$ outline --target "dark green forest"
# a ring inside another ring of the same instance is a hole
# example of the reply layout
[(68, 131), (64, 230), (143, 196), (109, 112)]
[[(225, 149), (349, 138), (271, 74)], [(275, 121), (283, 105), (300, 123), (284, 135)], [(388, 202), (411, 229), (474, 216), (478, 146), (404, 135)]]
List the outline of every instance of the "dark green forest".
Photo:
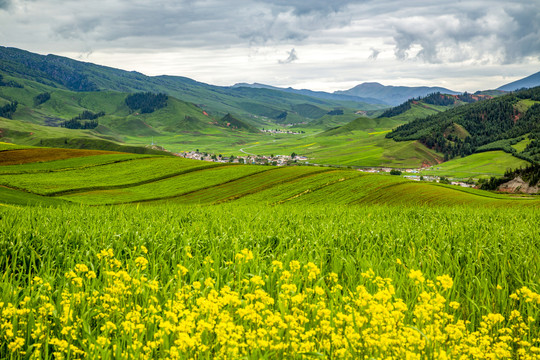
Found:
[(156, 94), (149, 92), (143, 93), (137, 93), (127, 96), (125, 102), (128, 107), (133, 111), (140, 110), (141, 114), (151, 113), (167, 105), (168, 96), (162, 93)]
[(1, 107), (0, 108), (0, 117), (8, 118), (11, 119), (13, 114), (16, 110), (18, 105), (17, 101), (15, 101), (5, 105)]
[(34, 105), (37, 106), (38, 106), (50, 100), (51, 95), (47, 92), (43, 93), (41, 93), (34, 97)]
[(105, 115), (105, 112), (94, 113), (90, 111), (86, 110), (79, 114), (78, 116), (66, 121), (60, 123), (60, 126), (71, 129), (93, 129), (97, 127), (98, 123), (96, 119)]
[[(386, 136), (397, 141), (418, 140), (428, 147), (444, 154), (446, 160), (459, 156), (466, 156), (476, 152), (492, 150), (501, 150), (509, 152), (516, 156), (529, 161), (540, 161), (539, 147), (540, 131), (540, 104), (534, 104), (522, 113), (517, 105), (520, 100), (529, 100), (540, 101), (540, 86), (492, 99), (454, 108), (444, 112), (421, 119), (417, 119), (409, 123), (399, 126)], [(519, 153), (510, 146), (527, 134), (532, 141), (523, 152)], [(467, 137), (461, 138), (450, 133), (456, 124), (462, 126), (468, 133)]]
[(481, 181), (479, 184), (481, 189), (486, 190), (496, 190), (501, 185), (518, 177), (520, 177), (531, 186), (535, 186), (540, 183), (540, 163), (536, 163), (530, 165), (525, 168), (520, 168), (512, 170), (507, 170), (503, 177), (492, 177), (488, 180)]

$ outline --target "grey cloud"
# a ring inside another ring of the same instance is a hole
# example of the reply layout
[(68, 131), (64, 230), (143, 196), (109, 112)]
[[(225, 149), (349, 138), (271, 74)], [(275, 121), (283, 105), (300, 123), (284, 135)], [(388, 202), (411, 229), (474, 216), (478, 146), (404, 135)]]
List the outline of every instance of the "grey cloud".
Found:
[(11, 0), (0, 0), (0, 9), (7, 9), (9, 8), (11, 4)]
[(376, 60), (379, 54), (380, 54), (380, 50), (372, 48), (370, 48), (371, 52), (370, 56), (367, 58), (370, 60)]
[(358, 1), (344, 0), (335, 0), (331, 1), (325, 0), (312, 0), (308, 1), (304, 0), (275, 0), (268, 2), (264, 2), (264, 4), (272, 4), (292, 9), (296, 15), (303, 15), (315, 13), (323, 13), (338, 12), (346, 8), (349, 4), (358, 3)]
[(524, 3), (500, 4), (501, 6), (493, 6), (481, 1), (469, 4), (477, 7), (470, 9), (462, 9), (456, 6), (440, 7), (440, 15), (428, 16), (417, 8), (417, 16), (392, 19), (391, 24), (394, 30), (395, 54), (397, 58), (402, 60), (408, 58), (410, 50), (415, 46), (421, 48), (416, 56), (429, 63), (456, 62), (467, 60), (484, 61), (492, 61), (508, 63), (518, 61), (527, 56), (540, 56), (540, 14), (535, 6)]
[[(481, 69), (502, 64), (525, 67), (537, 66), (540, 53), (540, 13), (537, 0), (474, 0), (449, 2), (385, 0), (214, 0), (93, 0), (90, 7), (87, 2), (75, 0), (0, 0), (0, 32), (7, 45), (45, 53), (79, 54), (91, 60), (100, 54), (145, 54), (147, 60), (162, 53), (181, 53), (186, 60), (182, 71), (189, 71), (197, 61), (205, 64), (203, 74), (211, 73), (212, 61), (219, 63), (218, 53), (242, 56), (257, 48), (271, 49), (249, 59), (254, 74), (269, 73), (273, 79), (282, 73), (284, 81), (294, 81), (302, 76), (307, 80), (311, 78), (330, 79), (342, 76), (344, 81), (358, 77), (358, 63), (362, 62), (368, 80), (379, 81), (393, 77), (428, 78), (423, 62), (437, 64), (429, 68), (443, 72), (452, 67), (475, 68), (466, 77), (475, 76)], [(268, 54), (278, 49), (291, 49), (294, 43), (294, 48), (268, 68)], [(302, 67), (280, 66), (298, 59), (298, 52), (302, 54)], [(130, 66), (144, 71), (142, 60), (135, 55)], [(215, 78), (227, 72), (232, 79), (236, 71), (225, 72), (220, 67)], [(202, 53), (213, 54), (217, 57), (196, 58)], [(398, 61), (385, 57), (393, 51)], [(249, 71), (244, 68), (237, 72), (243, 76)], [(353, 56), (359, 52), (365, 54), (363, 59)], [(265, 63), (266, 68), (257, 67), (259, 63)], [(491, 74), (498, 72), (492, 68)]]
[[(126, 46), (158, 47), (167, 46), (194, 46), (198, 47), (215, 46), (232, 46), (240, 44), (254, 45), (288, 43), (299, 43), (311, 37), (322, 29), (339, 28), (350, 23), (351, 17), (341, 12), (352, 2), (343, 0), (331, 2), (318, 0), (314, 1), (288, 1), (280, 0), (264, 2), (257, 1), (233, 0), (226, 2), (215, 0), (201, 1), (184, 1), (174, 2), (158, 0), (152, 2), (115, 0), (106, 1), (98, 0), (94, 7), (84, 10), (85, 17), (74, 16), (63, 23), (56, 24), (54, 31), (63, 38), (83, 38), (100, 42), (105, 42), (104, 47), (122, 39)], [(71, 2), (74, 14), (79, 14), (77, 2)]]
[(298, 58), (296, 50), (293, 47), (289, 53), (288, 51), (289, 56), (284, 60), (279, 60), (278, 62), (281, 64), (288, 64), (297, 60)]

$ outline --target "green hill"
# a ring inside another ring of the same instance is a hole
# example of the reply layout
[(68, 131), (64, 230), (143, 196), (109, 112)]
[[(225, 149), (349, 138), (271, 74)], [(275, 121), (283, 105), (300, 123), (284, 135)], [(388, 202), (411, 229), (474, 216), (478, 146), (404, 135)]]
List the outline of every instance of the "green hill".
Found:
[(243, 121), (236, 118), (230, 114), (228, 114), (219, 120), (219, 124), (225, 127), (232, 129), (246, 130), (253, 133), (258, 133), (259, 131), (258, 129), (251, 125), (250, 125)]
[[(0, 47), (0, 71), (4, 75), (36, 82), (49, 87), (77, 92), (114, 91), (124, 93), (144, 92), (163, 93), (184, 101), (197, 104), (211, 115), (221, 117), (228, 113), (237, 114), (243, 121), (252, 122), (252, 125), (268, 123), (267, 121), (254, 119), (251, 115), (257, 115), (274, 118), (267, 113), (271, 110), (278, 115), (284, 112), (295, 111), (293, 107), (308, 104), (310, 108), (317, 107), (327, 112), (337, 107), (356, 108), (368, 110), (381, 108), (379, 106), (360, 102), (318, 98), (272, 89), (240, 87), (222, 87), (201, 83), (188, 78), (175, 76), (161, 76), (151, 77), (135, 72), (130, 72), (98, 65), (76, 61), (71, 59), (53, 55), (44, 56), (13, 48)], [(304, 120), (309, 120), (313, 115), (311, 110), (299, 116)], [(17, 80), (6, 79), (17, 83)]]
[(343, 126), (328, 130), (319, 136), (329, 136), (350, 133), (359, 130), (371, 132), (391, 129), (399, 125), (417, 118), (425, 117), (431, 114), (437, 113), (441, 111), (440, 107), (432, 106), (426, 106), (423, 104), (413, 104), (409, 109), (394, 116), (390, 117), (384, 117), (380, 116), (376, 118), (360, 117)]
[[(496, 150), (502, 150), (529, 161), (540, 161), (540, 87), (525, 90), (484, 101), (458, 107), (439, 114), (429, 116), (400, 126), (386, 136), (397, 141), (419, 140), (429, 148), (434, 149), (444, 154), (447, 160), (459, 156), (465, 156), (478, 152)], [(518, 151), (513, 145), (523, 140), (526, 135), (531, 141), (522, 151)]]
[[(221, 164), (173, 157), (139, 156), (111, 153), (83, 153), (79, 150), (68, 151), (60, 149), (35, 149), (10, 150), (6, 148), (0, 155), (6, 165), (2, 166), (0, 160), (0, 184), (9, 195), (3, 202), (15, 204), (24, 203), (25, 193), (29, 194), (27, 203), (33, 203), (43, 195), (43, 204), (53, 204), (52, 198), (59, 203), (70, 202), (97, 205), (142, 202), (172, 202), (181, 204), (237, 202), (254, 204), (264, 202), (274, 204), (292, 203), (315, 204), (319, 203), (354, 204), (454, 205), (465, 204), (472, 206), (539, 206), (539, 201), (516, 199), (491, 193), (457, 188), (422, 182), (414, 182), (395, 176), (366, 174), (351, 170), (322, 167), (279, 167)], [(23, 165), (12, 165), (15, 158), (25, 158)]]

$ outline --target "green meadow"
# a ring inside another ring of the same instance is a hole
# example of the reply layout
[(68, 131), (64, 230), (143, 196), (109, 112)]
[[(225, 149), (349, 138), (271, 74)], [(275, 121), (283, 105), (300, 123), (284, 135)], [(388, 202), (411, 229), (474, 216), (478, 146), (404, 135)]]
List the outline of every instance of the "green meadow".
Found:
[[(540, 239), (536, 225), (540, 222), (540, 199), (536, 196), (515, 196), (426, 182), (415, 182), (396, 175), (363, 173), (351, 167), (357, 164), (415, 167), (440, 160), (439, 155), (416, 142), (395, 142), (384, 137), (387, 131), (371, 127), (339, 134), (313, 136), (257, 135), (241, 144), (228, 138), (232, 154), (239, 145), (245, 152), (280, 153), (292, 151), (334, 166), (310, 166), (306, 164), (284, 167), (207, 162), (172, 156), (47, 148), (0, 143), (0, 358), (12, 359), (155, 358), (178, 359), (368, 358), (455, 359), (461, 358), (502, 359), (538, 358), (540, 345)], [(500, 169), (516, 162), (509, 154), (495, 150), (440, 164), (424, 173), (468, 177), (474, 174), (498, 174)]]

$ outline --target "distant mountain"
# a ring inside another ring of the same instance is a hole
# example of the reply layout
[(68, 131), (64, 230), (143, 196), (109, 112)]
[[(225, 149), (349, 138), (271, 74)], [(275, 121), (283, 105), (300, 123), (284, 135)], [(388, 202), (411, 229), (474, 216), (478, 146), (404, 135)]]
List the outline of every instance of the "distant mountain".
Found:
[(540, 86), (540, 72), (536, 73), (522, 79), (509, 83), (498, 88), (497, 90), (508, 91), (513, 91), (524, 88), (530, 88)]
[(331, 100), (344, 101), (373, 104), (391, 105), (379, 99), (368, 97), (362, 97), (350, 95), (344, 95), (335, 93), (331, 93), (320, 91), (314, 91), (306, 89), (295, 89), (291, 87), (286, 88), (276, 87), (268, 85), (257, 83), (247, 84), (249, 83), (238, 83), (234, 85), (233, 84), (232, 88), (244, 87), (253, 88), (260, 88), (276, 90), (281, 91), (323, 99)]
[(395, 86), (385, 86), (379, 83), (373, 82), (366, 82), (344, 91), (337, 91), (333, 94), (372, 98), (373, 98), (388, 104), (394, 105), (398, 105), (412, 98), (423, 97), (432, 93), (440, 92), (446, 94), (451, 94), (455, 95), (460, 93), (441, 87), (417, 87)]
[[(231, 87), (215, 86), (179, 76), (147, 76), (137, 72), (127, 71), (75, 60), (55, 55), (41, 55), (19, 49), (0, 46), (0, 75), (32, 81), (54, 88), (79, 92), (91, 92), (114, 91), (126, 93), (144, 92), (163, 93), (185, 102), (196, 104), (211, 116), (222, 117), (230, 112), (241, 120), (254, 126), (266, 126), (277, 121), (282, 122), (286, 114), (293, 114), (286, 119), (288, 123), (308, 122), (312, 120), (296, 114), (293, 108), (301, 103), (316, 106), (328, 112), (336, 108), (347, 108), (353, 110), (373, 110), (380, 109), (382, 105), (374, 105), (353, 97), (335, 96), (329, 93), (326, 99), (320, 95), (315, 96), (269, 88)], [(16, 83), (6, 85), (13, 87)]]

